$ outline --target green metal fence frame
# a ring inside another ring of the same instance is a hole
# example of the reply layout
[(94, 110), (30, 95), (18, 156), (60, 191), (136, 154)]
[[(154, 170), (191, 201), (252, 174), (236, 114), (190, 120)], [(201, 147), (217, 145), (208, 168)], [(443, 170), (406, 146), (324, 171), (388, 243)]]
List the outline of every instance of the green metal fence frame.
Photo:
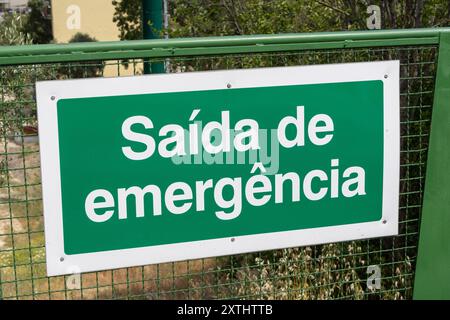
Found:
[(163, 40), (143, 40), (112, 42), (36, 45), (0, 47), (0, 65), (34, 64), (94, 60), (114, 60), (140, 58), (194, 57), (200, 56), (254, 53), (283, 52), (308, 50), (413, 46), (418, 45), (438, 45), (439, 49), (433, 107), (431, 133), (429, 145), (423, 206), (414, 289), (414, 299), (437, 298), (450, 300), (450, 149), (447, 142), (450, 135), (450, 28), (431, 28), (426, 29), (390, 30), (298, 34), (263, 35), (173, 39)]

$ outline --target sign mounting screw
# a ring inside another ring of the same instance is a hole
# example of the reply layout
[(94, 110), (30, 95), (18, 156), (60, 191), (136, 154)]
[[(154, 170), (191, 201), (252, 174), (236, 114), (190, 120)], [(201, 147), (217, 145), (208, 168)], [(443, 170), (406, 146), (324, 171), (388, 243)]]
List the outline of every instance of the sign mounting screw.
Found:
[(230, 83), (228, 83), (227, 86), (227, 88), (231, 88), (232, 87)]
[(50, 98), (52, 101), (56, 99), (56, 97), (55, 96), (51, 96)]

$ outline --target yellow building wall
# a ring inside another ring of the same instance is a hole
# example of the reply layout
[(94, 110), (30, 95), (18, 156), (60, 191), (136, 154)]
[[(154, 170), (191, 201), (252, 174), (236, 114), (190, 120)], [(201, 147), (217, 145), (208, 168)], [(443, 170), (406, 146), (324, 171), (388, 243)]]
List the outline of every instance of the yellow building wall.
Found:
[[(119, 41), (119, 31), (116, 25), (113, 21), (114, 7), (111, 0), (51, 0), (52, 8), (52, 13), (53, 35), (55, 42), (60, 43), (66, 43), (77, 33), (85, 33), (99, 41)], [(118, 69), (115, 61), (107, 61), (104, 71), (104, 76), (133, 75), (133, 69), (131, 65), (127, 70), (122, 66)], [(143, 68), (139, 65), (137, 69), (141, 70)]]

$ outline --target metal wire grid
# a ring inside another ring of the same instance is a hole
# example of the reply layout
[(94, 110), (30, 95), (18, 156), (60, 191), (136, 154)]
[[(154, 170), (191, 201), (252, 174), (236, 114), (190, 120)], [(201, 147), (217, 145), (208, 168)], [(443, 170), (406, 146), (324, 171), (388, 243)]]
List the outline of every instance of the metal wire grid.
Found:
[[(137, 75), (142, 73), (143, 60), (76, 62), (69, 63), (10, 66), (0, 67), (1, 91), (0, 117), (1, 121), (0, 160), (0, 299), (242, 299), (409, 299), (412, 294), (429, 134), (437, 56), (437, 46), (420, 46), (416, 47), (361, 49), (344, 49), (280, 53), (171, 58), (163, 61), (170, 72), (178, 72), (293, 65), (301, 65), (399, 59), (401, 63), (401, 164), (399, 223), (400, 235), (393, 237), (356, 241), (231, 256), (95, 272), (74, 276), (46, 277), (45, 262), (45, 249), (40, 178), (39, 148), (33, 128), (37, 123), (34, 84), (37, 80), (107, 76)], [(381, 288), (368, 287), (368, 266), (377, 266), (381, 273)]]

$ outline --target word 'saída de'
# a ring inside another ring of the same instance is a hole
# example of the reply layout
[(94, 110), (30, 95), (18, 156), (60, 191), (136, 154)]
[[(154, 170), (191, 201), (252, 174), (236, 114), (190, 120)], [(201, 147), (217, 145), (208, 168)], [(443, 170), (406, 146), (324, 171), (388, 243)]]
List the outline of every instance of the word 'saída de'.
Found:
[[(146, 212), (152, 212), (153, 216), (160, 216), (166, 211), (176, 215), (184, 214), (193, 208), (196, 212), (205, 211), (205, 197), (212, 197), (218, 208), (214, 213), (218, 219), (225, 220), (233, 219), (241, 215), (243, 199), (252, 206), (263, 206), (270, 201), (280, 204), (286, 201), (297, 202), (304, 198), (310, 201), (319, 201), (325, 197), (336, 198), (343, 196), (348, 198), (366, 195), (365, 186), (365, 170), (358, 166), (352, 166), (343, 170), (339, 169), (339, 159), (331, 159), (329, 170), (316, 169), (305, 173), (290, 172), (280, 173), (270, 176), (264, 175), (265, 169), (259, 162), (254, 164), (249, 178), (235, 177), (224, 177), (216, 181), (211, 179), (196, 181), (192, 185), (181, 181), (173, 182), (164, 190), (153, 184), (145, 186), (131, 186), (117, 189), (114, 194), (105, 189), (96, 189), (88, 194), (85, 201), (85, 213), (91, 221), (98, 223), (106, 222), (116, 215), (118, 219), (126, 219), (132, 214), (138, 217), (144, 217)], [(155, 156), (156, 150), (160, 157), (168, 158), (178, 156), (198, 154), (200, 146), (208, 153), (228, 152), (233, 148), (239, 152), (259, 149), (259, 123), (252, 119), (240, 119), (234, 126), (234, 138), (230, 139), (230, 111), (221, 111), (221, 121), (209, 121), (199, 133), (199, 125), (194, 121), (200, 110), (194, 109), (190, 117), (188, 130), (177, 124), (169, 124), (161, 127), (158, 134), (161, 139), (157, 145), (151, 134), (132, 131), (135, 125), (142, 126), (150, 132), (155, 127), (149, 117), (140, 115), (127, 118), (122, 125), (122, 134), (125, 140), (144, 145), (137, 151), (130, 146), (122, 146), (122, 154), (131, 161), (140, 161)], [(305, 124), (304, 106), (297, 106), (295, 116), (286, 116), (280, 120), (277, 130), (278, 143), (285, 148), (303, 147), (307, 136), (310, 143), (319, 147), (332, 142), (334, 131), (333, 119), (327, 114), (316, 114)], [(129, 213), (127, 200), (131, 195), (135, 199), (135, 212)], [(152, 211), (145, 210), (144, 199), (149, 194), (152, 198)], [(220, 143), (214, 144), (211, 138), (215, 130), (220, 131)], [(288, 127), (295, 128), (295, 135), (289, 138), (286, 132)], [(284, 195), (285, 184), (291, 187), (290, 195)], [(224, 189), (231, 189), (232, 197), (227, 190), (227, 200), (224, 196)], [(320, 187), (317, 186), (316, 180), (320, 180)], [(165, 210), (162, 204), (163, 199)]]

